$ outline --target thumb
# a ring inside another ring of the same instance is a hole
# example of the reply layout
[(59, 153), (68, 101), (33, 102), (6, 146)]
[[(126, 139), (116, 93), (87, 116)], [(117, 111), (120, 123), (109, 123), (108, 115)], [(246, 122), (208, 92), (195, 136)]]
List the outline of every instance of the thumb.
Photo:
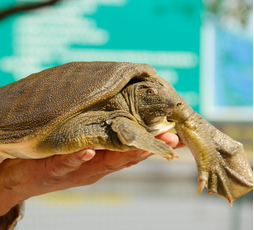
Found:
[(84, 149), (77, 152), (69, 154), (59, 155), (54, 156), (46, 159), (46, 166), (47, 172), (50, 176), (57, 177), (61, 177), (71, 172), (78, 170), (83, 163), (90, 160), (94, 157), (95, 153), (95, 150), (91, 149)]

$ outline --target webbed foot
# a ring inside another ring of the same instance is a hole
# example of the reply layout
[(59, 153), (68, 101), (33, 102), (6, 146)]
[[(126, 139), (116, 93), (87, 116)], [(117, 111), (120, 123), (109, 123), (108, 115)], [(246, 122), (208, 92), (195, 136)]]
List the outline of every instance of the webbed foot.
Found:
[(199, 194), (206, 187), (210, 196), (216, 194), (228, 200), (231, 206), (233, 201), (234, 200), (252, 190), (253, 186), (253, 174), (247, 158), (241, 143), (235, 141), (226, 135), (215, 129), (212, 134), (214, 146), (213, 145), (214, 149), (206, 153), (206, 159), (198, 165), (198, 176), (199, 184), (197, 192)]

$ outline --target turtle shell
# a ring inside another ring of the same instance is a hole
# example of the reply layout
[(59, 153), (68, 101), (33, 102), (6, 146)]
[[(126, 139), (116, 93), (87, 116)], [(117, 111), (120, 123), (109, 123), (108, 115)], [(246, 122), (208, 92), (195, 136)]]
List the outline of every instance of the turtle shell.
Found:
[(148, 64), (138, 64), (123, 62), (72, 62), (66, 64), (60, 65), (31, 75), (23, 79), (0, 88), (0, 122), (0, 143), (6, 143), (17, 142), (26, 137), (34, 136), (34, 134), (38, 134), (45, 135), (60, 122), (77, 113), (92, 107), (96, 104), (108, 99), (112, 97), (123, 89), (123, 88), (132, 78), (146, 78), (156, 73), (156, 70)]

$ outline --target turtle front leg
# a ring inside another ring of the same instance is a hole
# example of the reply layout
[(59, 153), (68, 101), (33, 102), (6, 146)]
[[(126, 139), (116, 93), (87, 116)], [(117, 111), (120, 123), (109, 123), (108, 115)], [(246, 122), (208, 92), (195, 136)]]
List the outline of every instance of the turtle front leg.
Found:
[(205, 187), (207, 187), (209, 196), (210, 195), (216, 194), (228, 200), (232, 206), (232, 201), (252, 190), (253, 184), (252, 175), (252, 171), (242, 146), (240, 143), (232, 139), (218, 130), (205, 120), (198, 114), (195, 114), (184, 122), (176, 125), (176, 129), (181, 139), (190, 149), (197, 163), (199, 185), (197, 193), (199, 194), (203, 189)]
[(175, 157), (178, 157), (174, 150), (163, 141), (157, 139), (136, 122), (126, 117), (131, 116), (123, 112), (110, 112), (92, 111), (85, 114), (79, 114), (55, 129), (38, 145), (42, 152), (46, 150), (49, 151), (55, 151), (55, 154), (61, 154), (74, 152), (85, 148), (106, 149), (114, 151), (143, 150), (151, 152), (158, 155), (171, 160)]
[(164, 142), (155, 138), (154, 137), (154, 136), (147, 132), (146, 129), (141, 126), (137, 123), (127, 118), (123, 117), (118, 117), (112, 121), (111, 127), (114, 132), (116, 132), (118, 138), (122, 143), (123, 144), (127, 146), (134, 147), (138, 149), (150, 152), (165, 158), (171, 161), (174, 157), (178, 157), (174, 150)]

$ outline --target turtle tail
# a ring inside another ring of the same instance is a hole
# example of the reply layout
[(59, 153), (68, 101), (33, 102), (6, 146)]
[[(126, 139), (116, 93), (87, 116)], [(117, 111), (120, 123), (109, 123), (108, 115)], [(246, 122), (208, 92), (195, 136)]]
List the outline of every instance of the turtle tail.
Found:
[(17, 224), (17, 223), (22, 217), (23, 216), (22, 213), (21, 208), (22, 210), (22, 204), (17, 204), (19, 205), (14, 206), (10, 211), (3, 216), (0, 216), (0, 230), (13, 230)]

